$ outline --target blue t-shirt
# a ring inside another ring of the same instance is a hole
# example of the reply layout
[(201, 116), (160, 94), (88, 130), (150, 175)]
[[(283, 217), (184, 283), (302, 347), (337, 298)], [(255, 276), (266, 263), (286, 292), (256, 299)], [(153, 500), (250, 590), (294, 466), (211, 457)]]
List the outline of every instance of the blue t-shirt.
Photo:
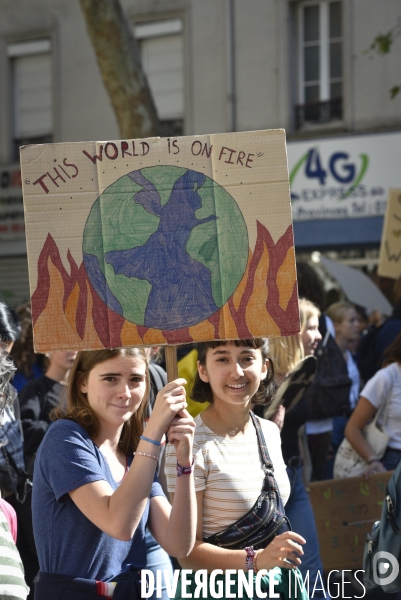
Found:
[[(102, 581), (110, 581), (118, 574), (132, 567), (139, 570), (146, 566), (146, 552), (145, 529), (149, 513), (149, 500), (132, 541), (120, 541), (106, 534), (85, 517), (70, 498), (69, 492), (89, 482), (106, 480), (115, 491), (119, 484), (113, 478), (105, 457), (80, 425), (72, 421), (63, 419), (57, 421), (50, 426), (38, 450), (35, 462), (32, 503), (34, 533), (41, 572), (63, 574)], [(164, 495), (156, 476), (152, 486), (150, 496)]]

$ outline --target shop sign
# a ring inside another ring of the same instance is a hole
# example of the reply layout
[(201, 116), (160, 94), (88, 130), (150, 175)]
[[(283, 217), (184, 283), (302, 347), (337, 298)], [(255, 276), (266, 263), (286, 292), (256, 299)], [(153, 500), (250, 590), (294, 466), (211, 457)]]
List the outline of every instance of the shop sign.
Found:
[(0, 243), (4, 242), (25, 240), (24, 212), (23, 205), (22, 193), (21, 172), (18, 164), (13, 166), (0, 168)]
[(401, 133), (379, 134), (329, 138), (287, 143), (293, 220), (342, 219), (381, 216), (385, 214), (389, 187), (401, 187), (401, 170), (400, 166), (401, 146)]

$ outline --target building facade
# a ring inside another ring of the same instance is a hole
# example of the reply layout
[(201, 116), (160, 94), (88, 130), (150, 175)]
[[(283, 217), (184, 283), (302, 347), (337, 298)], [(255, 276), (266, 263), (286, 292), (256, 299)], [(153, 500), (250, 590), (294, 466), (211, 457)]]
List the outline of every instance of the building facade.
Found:
[[(377, 259), (388, 188), (401, 186), (401, 93), (391, 100), (390, 88), (401, 83), (401, 37), (395, 37), (391, 52), (383, 57), (369, 49), (376, 36), (397, 27), (401, 16), (401, 0), (248, 0), (120, 0), (141, 50), (142, 64), (152, 90), (163, 135), (186, 135), (274, 128), (285, 128), (287, 133), (296, 251), (305, 257), (315, 250), (344, 258), (356, 264), (374, 264)], [(18, 154), (20, 145), (36, 143), (119, 139), (117, 122), (99, 71), (78, 0), (0, 0), (0, 299), (15, 305), (29, 298), (21, 187)]]

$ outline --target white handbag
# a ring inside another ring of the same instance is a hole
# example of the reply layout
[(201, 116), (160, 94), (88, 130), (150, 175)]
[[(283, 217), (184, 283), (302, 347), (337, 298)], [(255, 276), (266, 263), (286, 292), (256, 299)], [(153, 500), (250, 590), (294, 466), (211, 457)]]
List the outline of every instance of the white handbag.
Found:
[[(334, 463), (333, 479), (337, 479), (348, 478), (361, 476), (368, 464), (356, 450), (351, 445), (347, 438), (344, 438), (337, 451)], [(381, 459), (385, 452), (390, 437), (386, 430), (385, 425), (387, 418), (391, 395), (389, 394), (385, 402), (377, 412), (372, 422), (364, 428), (364, 435), (367, 441), (372, 448), (377, 458)], [(378, 423), (379, 418), (383, 413), (383, 419), (380, 425)]]

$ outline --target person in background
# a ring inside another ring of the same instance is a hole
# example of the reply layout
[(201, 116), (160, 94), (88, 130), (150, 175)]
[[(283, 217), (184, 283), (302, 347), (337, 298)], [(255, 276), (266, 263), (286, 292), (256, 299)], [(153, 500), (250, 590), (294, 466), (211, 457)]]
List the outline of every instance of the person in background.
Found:
[(378, 358), (378, 367), (382, 365), (385, 355), (386, 350), (395, 339), (401, 331), (401, 276), (395, 282), (393, 288), (394, 307), (391, 316), (382, 325), (378, 334), (375, 345)]
[[(330, 450), (333, 427), (333, 421), (332, 417), (322, 418), (312, 418), (309, 416), (305, 426), (305, 433), (308, 450), (311, 462), (311, 481), (319, 481), (328, 478), (327, 469), (328, 464), (327, 460)], [(343, 374), (347, 374), (347, 367), (340, 350), (334, 341), (335, 333), (334, 326), (330, 318), (325, 315), (321, 315), (319, 321), (319, 330), (322, 338), (328, 332), (332, 339), (333, 347), (339, 356), (337, 358), (341, 362)]]
[[(272, 394), (274, 394), (277, 388), (283, 381), (287, 375), (298, 363), (304, 357), (298, 336), (278, 336), (269, 339), (269, 347), (271, 356), (274, 357), (274, 385), (272, 385)], [(273, 416), (269, 417), (265, 417), (266, 406), (253, 404), (252, 411), (257, 415), (263, 418), (268, 418), (277, 424), (281, 432), (285, 415), (285, 408), (281, 405), (278, 406)]]
[[(20, 408), (17, 391), (9, 382), (7, 388), (8, 401), (2, 411), (0, 435), (0, 443), (3, 447), (0, 457), (1, 468), (0, 483), (1, 493), (15, 509), (25, 497), (28, 488), (26, 479), (22, 483), (22, 478), (26, 475), (25, 470), (23, 442), (23, 435), (20, 418)], [(21, 331), (19, 320), (15, 310), (0, 302), (0, 343), (2, 352), (10, 353), (14, 344), (18, 341)], [(15, 368), (13, 363), (12, 375), (14, 375)]]
[[(368, 465), (364, 473), (365, 476), (382, 471), (395, 469), (401, 459), (401, 332), (386, 351), (383, 368), (378, 371), (366, 384), (362, 390), (358, 403), (347, 424), (345, 431), (345, 435), (350, 443), (359, 454), (367, 461)], [(376, 455), (363, 434), (364, 428), (373, 418), (385, 401), (389, 402), (386, 423), (379, 423), (384, 426), (390, 437), (384, 456), (380, 460)]]
[(274, 358), (274, 377), (276, 385), (280, 385), (290, 371), (292, 371), (304, 356), (302, 345), (300, 342), (300, 337), (302, 334), (302, 319), (300, 315), (301, 323), (301, 331), (299, 335), (280, 337), (274, 337), (269, 340), (271, 354)]
[[(320, 555), (319, 543), (313, 511), (305, 486), (303, 476), (303, 461), (299, 437), (299, 429), (305, 425), (309, 415), (309, 404), (307, 399), (304, 395), (294, 407), (287, 411), (282, 407), (284, 414), (282, 426), (280, 427), (282, 414), (279, 412), (271, 417), (281, 430), (282, 451), (291, 487), (291, 492), (285, 507), (286, 514), (290, 521), (292, 528), (305, 538), (306, 542), (300, 568), (304, 580), (308, 573), (312, 587), (317, 580), (314, 598), (326, 598), (324, 591), (320, 589), (323, 578), (323, 567)], [(313, 355), (321, 338), (319, 330), (319, 321), (320, 311), (312, 302), (300, 298), (299, 303), (300, 322), (301, 328), (299, 335), (282, 338), (276, 338), (272, 354), (275, 358), (275, 364), (279, 364), (282, 371), (287, 368), (287, 372), (283, 373), (284, 378), (305, 356)]]
[(42, 376), (46, 370), (47, 362), (45, 355), (34, 353), (33, 340), (32, 317), (30, 302), (18, 307), (16, 311), (21, 325), (21, 335), (16, 341), (10, 353), (17, 368), (13, 381), (14, 386), (18, 392), (31, 380)]
[[(14, 309), (1, 302), (0, 303), (0, 342), (3, 349), (10, 354), (16, 342), (17, 344), (21, 334), (21, 327), (17, 313)], [(20, 421), (20, 405), (18, 400), (18, 396), (14, 393), (14, 399), (13, 410), (16, 420)], [(15, 369), (13, 371), (14, 374)], [(14, 386), (14, 379), (13, 384)]]
[[(326, 364), (329, 356), (331, 360), (331, 368), (330, 377), (332, 381), (331, 392), (335, 389), (334, 377), (338, 377), (340, 387), (339, 392), (343, 397), (346, 392), (345, 400), (348, 406), (347, 411), (339, 416), (320, 418), (315, 417), (307, 422), (305, 426), (312, 463), (312, 480), (322, 480), (332, 478), (333, 474), (334, 456), (344, 436), (344, 429), (350, 413), (355, 406), (359, 395), (360, 380), (358, 368), (352, 356), (350, 349), (355, 350), (360, 336), (360, 330), (359, 317), (353, 305), (344, 301), (334, 303), (327, 309), (326, 314), (319, 321), (319, 329), (322, 336), (326, 337), (330, 334), (327, 340), (326, 361), (319, 364)], [(319, 391), (316, 387), (318, 380), (315, 380), (308, 390), (306, 394), (312, 401)], [(326, 400), (326, 396), (322, 394), (321, 403)], [(326, 401), (330, 401), (330, 394)]]
[(394, 282), (393, 292), (395, 303), (391, 316), (383, 322), (372, 324), (363, 332), (360, 344), (359, 353), (359, 368), (364, 383), (368, 382), (381, 367), (384, 359), (385, 351), (396, 338), (401, 331), (401, 277)]
[[(347, 302), (339, 302), (330, 306), (326, 312), (327, 316), (332, 320), (335, 331), (335, 341), (342, 352), (347, 366), (348, 375), (351, 381), (351, 387), (349, 396), (350, 414), (355, 407), (359, 397), (360, 387), (360, 376), (358, 368), (351, 354), (350, 345), (353, 349), (360, 338), (360, 324), (358, 314), (353, 305)], [(332, 447), (335, 454), (344, 437), (344, 431), (350, 415), (351, 414), (333, 417)]]
[[(305, 435), (308, 445), (308, 452), (311, 462), (311, 480), (320, 480), (325, 479), (326, 459), (330, 446), (332, 434), (332, 418), (317, 419), (315, 418), (307, 421), (305, 425)], [(312, 302), (320, 310), (319, 329), (320, 333), (323, 339), (328, 329), (333, 338), (335, 334), (332, 322), (323, 314), (328, 304), (328, 295), (325, 291), (323, 283), (316, 271), (310, 263), (298, 261), (297, 266), (298, 294), (300, 298), (304, 298)], [(344, 363), (344, 370), (346, 373), (346, 366)]]
[[(15, 544), (17, 533), (17, 523), (15, 511), (4, 499), (0, 498), (0, 598), (3, 600), (26, 600), (29, 590), (24, 578), (24, 571), (20, 556)], [(6, 348), (3, 346), (0, 350), (0, 428), (2, 422), (5, 407), (11, 402), (13, 397), (9, 395), (10, 380), (15, 370), (14, 365), (8, 355)]]
[[(297, 265), (296, 267), (297, 271), (298, 291), (299, 298), (303, 298), (310, 301), (323, 313), (327, 305), (327, 301), (326, 294), (323, 283), (316, 271), (310, 263), (302, 261), (297, 261)], [(325, 334), (321, 331), (322, 335)]]
[(0, 302), (0, 340), (3, 347), (9, 354), (15, 342), (20, 338), (21, 332), (21, 326), (16, 311), (2, 302)]
[[(30, 476), (33, 476), (33, 470), (36, 453), (51, 423), (50, 412), (60, 403), (66, 388), (66, 378), (77, 353), (73, 351), (56, 351), (47, 354), (48, 366), (45, 374), (28, 382), (19, 393), (22, 426), (24, 435), (24, 447), (26, 468)], [(34, 580), (39, 570), (39, 566), (34, 539), (32, 521), (32, 494), (28, 494), (24, 504), (15, 503), (19, 524), (19, 531), (17, 545), (21, 555), (25, 569), (26, 579), (31, 591), (28, 600), (33, 600), (34, 594)]]
[(366, 326), (380, 327), (384, 322), (384, 318), (383, 313), (379, 310), (374, 310), (368, 313), (368, 322)]
[(23, 429), (26, 460), (26, 465), (29, 472), (33, 472), (33, 461), (37, 450), (51, 422), (50, 415), (51, 410), (59, 404), (66, 389), (66, 378), (76, 356), (76, 351), (56, 351), (45, 354), (48, 360), (48, 366), (45, 374), (27, 383), (19, 393), (22, 425)]

